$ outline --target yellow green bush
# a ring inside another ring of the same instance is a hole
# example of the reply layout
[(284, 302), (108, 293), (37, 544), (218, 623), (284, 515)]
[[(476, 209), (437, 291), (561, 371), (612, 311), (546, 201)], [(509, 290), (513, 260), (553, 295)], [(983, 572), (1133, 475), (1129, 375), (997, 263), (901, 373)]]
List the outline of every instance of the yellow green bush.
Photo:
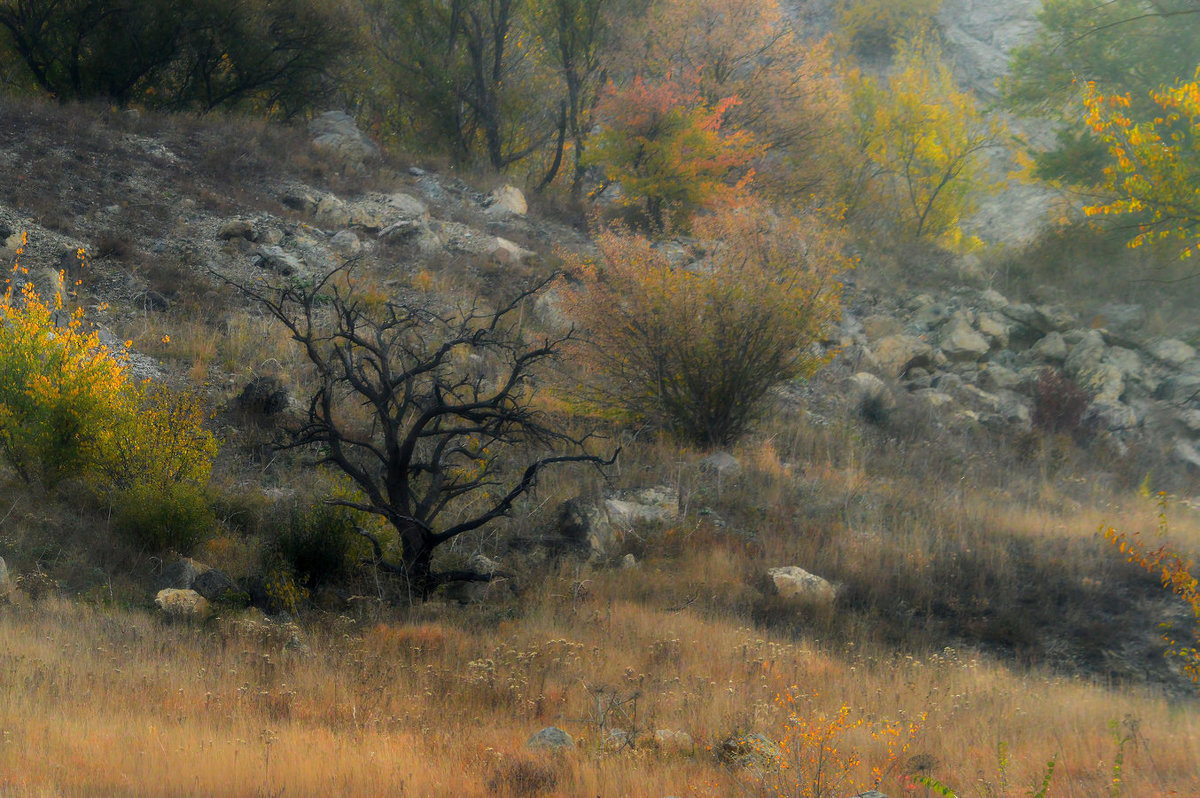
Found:
[(211, 512), (203, 495), (217, 443), (204, 426), (204, 408), (197, 397), (146, 383), (135, 383), (130, 379), (126, 354), (108, 349), (84, 320), (82, 310), (66, 311), (61, 289), (48, 305), (28, 280), (27, 270), (20, 266), (20, 252), (0, 305), (0, 455), (25, 482), (49, 489), (68, 478), (80, 479), (114, 509), (117, 526), (131, 531), (137, 543), (159, 547), (192, 545), (211, 524)]

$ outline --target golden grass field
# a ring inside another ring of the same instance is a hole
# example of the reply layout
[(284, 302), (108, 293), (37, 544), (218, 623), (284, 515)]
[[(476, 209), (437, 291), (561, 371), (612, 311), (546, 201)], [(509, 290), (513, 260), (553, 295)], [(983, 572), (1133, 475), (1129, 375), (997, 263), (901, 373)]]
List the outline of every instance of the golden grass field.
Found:
[[(364, 598), (343, 613), (319, 613), (304, 619), (296, 646), (291, 629), (239, 611), (197, 625), (167, 624), (144, 610), (111, 608), (52, 596), (0, 606), (0, 796), (358, 795), (467, 796), (848, 796), (875, 786), (891, 797), (935, 795), (912, 779), (930, 774), (962, 796), (1024, 796), (1040, 786), (1048, 760), (1057, 761), (1049, 795), (1082, 797), (1200, 795), (1200, 715), (1194, 695), (1002, 661), (973, 649), (889, 647), (864, 615), (774, 600), (767, 622), (753, 623), (739, 601), (754, 607), (755, 573), (762, 564), (806, 549), (777, 528), (757, 546), (739, 545), (711, 528), (693, 524), (646, 535), (639, 568), (626, 570), (562, 565), (519, 597), (466, 607), (438, 602), (399, 610)], [(988, 516), (990, 532), (1038, 542), (1073, 540), (1093, 553), (1061, 566), (1063, 580), (1081, 580), (1089, 567), (1119, 559), (1095, 533), (1102, 518), (1130, 528), (1151, 518), (1143, 502), (1086, 512), (1066, 500), (997, 507), (978, 494), (954, 498), (964, 529)], [(723, 740), (755, 731), (783, 744), (782, 767), (726, 764), (718, 755)], [(829, 468), (813, 477), (835, 501), (848, 502), (853, 490), (881, 496), (855, 468)], [(919, 534), (916, 523), (897, 531), (911, 569), (950, 537), (980, 533), (942, 528), (937, 536)], [(824, 566), (847, 576), (855, 556), (887, 576), (882, 560), (889, 545), (837, 546)], [(548, 724), (572, 733), (578, 746), (555, 754), (525, 749), (527, 737)], [(772, 468), (773, 452), (754, 468), (747, 491), (784, 491), (790, 476)], [(1190, 545), (1196, 539), (1186, 508), (1172, 508), (1180, 520), (1173, 532)]]

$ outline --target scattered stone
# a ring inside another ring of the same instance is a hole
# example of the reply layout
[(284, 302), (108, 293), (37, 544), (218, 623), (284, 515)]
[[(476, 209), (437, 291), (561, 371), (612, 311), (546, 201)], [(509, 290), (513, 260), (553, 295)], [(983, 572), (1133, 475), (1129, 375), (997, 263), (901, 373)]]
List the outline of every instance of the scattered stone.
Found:
[(237, 238), (251, 240), (253, 236), (254, 225), (248, 220), (237, 218), (226, 222), (221, 228), (218, 233), (218, 238), (226, 241)]
[(1032, 348), (1033, 355), (1042, 360), (1055, 363), (1060, 363), (1064, 362), (1069, 353), (1065, 340), (1060, 332), (1050, 332), (1038, 341)]
[(558, 750), (569, 748), (573, 748), (575, 744), (572, 737), (565, 731), (556, 727), (550, 726), (542, 729), (532, 735), (526, 742), (526, 747), (533, 749)]
[(330, 247), (336, 252), (347, 257), (352, 257), (361, 253), (363, 247), (361, 242), (356, 234), (349, 230), (342, 230), (335, 234), (330, 240)]
[(236, 400), (237, 407), (244, 412), (254, 415), (268, 417), (279, 413), (287, 409), (290, 403), (289, 393), (284, 385), (276, 378), (272, 376), (260, 376), (252, 379), (243, 389)]
[(1181, 367), (1196, 357), (1196, 350), (1185, 342), (1174, 339), (1158, 339), (1149, 344), (1146, 348), (1148, 354), (1163, 364), (1177, 368)]
[(1187, 430), (1194, 435), (1200, 434), (1200, 410), (1194, 409), (1187, 409), (1179, 414), (1179, 418)]
[(527, 212), (527, 202), (520, 189), (511, 185), (505, 185), (492, 192), (489, 196), (490, 203), (485, 212), (491, 216), (524, 216)]
[(973, 328), (964, 314), (960, 311), (953, 315), (942, 331), (940, 346), (941, 351), (952, 361), (977, 361), (983, 358), (990, 350), (990, 344), (980, 333)]
[(723, 478), (737, 477), (742, 471), (742, 467), (737, 458), (727, 452), (720, 451), (713, 453), (706, 457), (699, 463), (700, 472), (713, 474)]
[(797, 566), (784, 566), (768, 569), (768, 573), (779, 595), (786, 598), (798, 598), (818, 601), (824, 603), (831, 603), (836, 599), (837, 589), (832, 583)]
[(297, 257), (287, 252), (277, 245), (265, 245), (260, 248), (254, 260), (255, 265), (284, 276), (291, 276), (303, 270), (306, 265)]
[(168, 619), (178, 621), (202, 621), (211, 615), (211, 604), (195, 590), (187, 589), (167, 589), (161, 590), (156, 594), (155, 603)]
[(892, 378), (902, 378), (909, 369), (916, 367), (926, 368), (932, 365), (932, 346), (916, 337), (905, 335), (894, 335), (877, 341), (872, 347), (872, 353), (883, 375)]

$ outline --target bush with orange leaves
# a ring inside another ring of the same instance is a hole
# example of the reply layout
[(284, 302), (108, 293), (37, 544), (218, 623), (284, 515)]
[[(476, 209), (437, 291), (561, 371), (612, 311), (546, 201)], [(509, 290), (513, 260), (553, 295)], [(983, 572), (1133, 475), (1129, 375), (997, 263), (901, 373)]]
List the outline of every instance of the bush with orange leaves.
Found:
[(590, 400), (626, 419), (651, 422), (701, 446), (727, 445), (744, 433), (764, 411), (770, 389), (787, 380), (809, 376), (827, 360), (816, 345), (840, 315), (841, 287), (835, 275), (848, 266), (837, 231), (817, 214), (779, 217), (762, 205), (752, 202), (694, 220), (697, 241), (685, 258), (675, 258), (643, 236), (620, 230), (603, 230), (596, 236), (597, 258), (567, 257), (568, 266), (579, 282), (568, 294), (569, 313), (585, 334), (579, 358), (589, 379), (579, 388)]

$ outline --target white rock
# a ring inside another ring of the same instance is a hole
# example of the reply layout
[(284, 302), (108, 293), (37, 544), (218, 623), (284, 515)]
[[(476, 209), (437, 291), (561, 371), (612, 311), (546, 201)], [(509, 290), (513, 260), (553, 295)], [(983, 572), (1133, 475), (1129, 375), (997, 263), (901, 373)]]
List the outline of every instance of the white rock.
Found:
[(836, 588), (832, 583), (797, 566), (782, 566), (769, 569), (767, 572), (780, 596), (788, 598), (799, 598), (816, 600), (825, 603), (831, 603), (836, 597)]

